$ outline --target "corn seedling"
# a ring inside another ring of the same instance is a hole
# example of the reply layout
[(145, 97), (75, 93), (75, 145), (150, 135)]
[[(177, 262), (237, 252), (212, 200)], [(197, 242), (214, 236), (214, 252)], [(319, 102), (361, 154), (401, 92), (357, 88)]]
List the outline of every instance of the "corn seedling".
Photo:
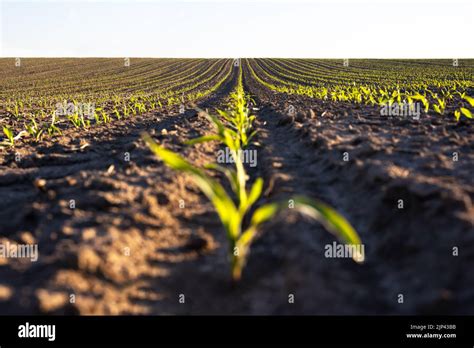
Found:
[(442, 114), (443, 114), (446, 106), (446, 104), (445, 100), (440, 98), (436, 98), (438, 104), (433, 104), (433, 108), (437, 113)]
[(4, 126), (3, 128), (3, 132), (5, 135), (7, 139), (2, 141), (3, 146), (4, 145), (7, 145), (13, 147), (15, 139), (14, 138), (13, 132), (8, 126)]
[(128, 108), (127, 109), (127, 105), (125, 102), (123, 105), (123, 111), (124, 117), (128, 117), (130, 114), (130, 112)]
[[(209, 176), (201, 169), (194, 166), (177, 154), (164, 148), (152, 140), (147, 134), (142, 137), (150, 148), (166, 165), (175, 170), (189, 174), (201, 190), (212, 203), (223, 226), (229, 243), (229, 253), (231, 257), (231, 274), (234, 281), (239, 281), (249, 253), (251, 243), (257, 234), (261, 225), (272, 218), (278, 211), (283, 209), (284, 204), (270, 203), (261, 206), (248, 216), (250, 223), (245, 226), (244, 221), (253, 206), (261, 196), (264, 181), (259, 177), (254, 183), (249, 191), (245, 190), (245, 185), (239, 187), (238, 180), (234, 175), (230, 175), (235, 190), (240, 192), (239, 202), (237, 206), (221, 184)], [(352, 227), (341, 215), (325, 204), (298, 196), (295, 200), (295, 209), (323, 223), (326, 228), (337, 236), (345, 243), (360, 244), (360, 239)], [(356, 255), (356, 261), (362, 261), (362, 255)]]
[(471, 107), (474, 107), (474, 98), (466, 95), (463, 95), (463, 99), (464, 99), (469, 103)]
[(117, 108), (114, 108), (114, 111), (113, 111), (117, 119), (120, 120), (121, 118), (120, 112), (119, 112)]
[(73, 125), (77, 128), (86, 128), (90, 126), (90, 122), (89, 120), (85, 120), (83, 115), (76, 112), (68, 116), (68, 118)]
[(29, 125), (28, 123), (26, 126), (26, 130), (30, 136), (32, 136), (36, 141), (40, 141), (43, 135), (43, 130), (37, 123), (34, 118), (32, 118)]
[[(105, 123), (109, 123), (111, 121), (110, 117), (105, 111), (103, 108), (97, 108), (95, 114), (94, 112), (94, 116), (95, 118), (97, 123), (101, 123), (101, 122)], [(101, 119), (100, 117), (99, 119), (99, 114), (97, 112), (101, 113), (100, 114)]]
[(456, 109), (454, 113), (456, 120), (459, 120), (461, 116), (462, 115), (463, 115), (468, 118), (473, 118), (473, 116), (470, 110), (466, 108), (462, 107), (457, 110)]
[(62, 133), (60, 129), (53, 123), (52, 123), (48, 126), (47, 131), (49, 136), (52, 136), (56, 134), (61, 135)]

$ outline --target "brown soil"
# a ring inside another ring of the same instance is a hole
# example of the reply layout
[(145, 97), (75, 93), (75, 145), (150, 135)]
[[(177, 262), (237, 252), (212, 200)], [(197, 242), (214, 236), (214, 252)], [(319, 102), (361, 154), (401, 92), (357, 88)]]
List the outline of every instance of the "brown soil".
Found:
[[(474, 133), (471, 124), (426, 116), (419, 121), (396, 118), (381, 118), (375, 109), (347, 104), (337, 104), (271, 93), (258, 88), (253, 81), (245, 80), (246, 88), (256, 99), (258, 167), (249, 171), (252, 178), (263, 176), (266, 184), (265, 201), (286, 200), (299, 193), (326, 201), (347, 217), (359, 232), (365, 245), (366, 263), (358, 265), (348, 259), (324, 258), (324, 246), (334, 240), (322, 227), (295, 214), (282, 215), (267, 225), (254, 245), (241, 283), (232, 286), (230, 281), (226, 239), (213, 208), (188, 177), (174, 172), (158, 161), (139, 137), (145, 130), (168, 147), (200, 165), (215, 160), (217, 146), (211, 144), (199, 145), (198, 150), (181, 145), (184, 141), (210, 131), (211, 125), (191, 108), (181, 115), (176, 107), (92, 128), (87, 131), (69, 129), (60, 137), (43, 141), (39, 144), (29, 143), (3, 153), (0, 162), (0, 242), (39, 243), (40, 259), (36, 262), (0, 258), (0, 314), (397, 314), (469, 314), (474, 312), (474, 279), (471, 275), (474, 262), (474, 189), (472, 173), (474, 166)], [(235, 82), (235, 74), (220, 92), (198, 104), (203, 108), (221, 107)], [(285, 111), (291, 103), (297, 110), (296, 117), (289, 117)], [(397, 207), (398, 199), (404, 200), (404, 210)], [(452, 161), (452, 152), (458, 152), (459, 161)], [(289, 294), (295, 295), (295, 303), (288, 303)], [(459, 256), (453, 256), (453, 247), (459, 247)], [(404, 295), (404, 304), (398, 303), (398, 294)], [(69, 302), (70, 294), (76, 295), (75, 304)], [(21, 155), (21, 162), (15, 161), (15, 151)], [(349, 161), (343, 161), (343, 152), (349, 153)], [(75, 200), (75, 209), (70, 209), (70, 200)], [(179, 303), (181, 293), (185, 296), (185, 303)]]

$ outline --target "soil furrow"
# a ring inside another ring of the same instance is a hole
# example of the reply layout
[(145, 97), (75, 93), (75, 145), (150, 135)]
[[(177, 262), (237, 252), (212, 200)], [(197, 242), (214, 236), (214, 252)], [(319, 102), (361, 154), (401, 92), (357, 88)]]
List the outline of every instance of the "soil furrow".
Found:
[[(298, 235), (291, 241), (307, 246), (308, 251), (304, 254), (304, 246), (294, 248), (300, 251), (291, 262), (309, 264), (303, 290), (308, 282), (324, 284), (325, 290), (315, 284), (307, 285), (314, 293), (304, 298), (310, 309), (309, 296), (323, 298), (318, 292), (331, 291), (338, 293), (338, 300), (327, 298), (307, 312), (333, 314), (347, 313), (381, 314), (433, 313), (468, 314), (473, 308), (461, 304), (466, 290), (474, 284), (465, 275), (473, 256), (470, 247), (473, 241), (472, 177), (466, 169), (472, 165), (472, 155), (467, 151), (470, 128), (459, 127), (454, 131), (464, 133), (465, 137), (454, 135), (460, 141), (450, 150), (462, 152), (468, 158), (458, 165), (448, 158), (450, 149), (444, 148), (444, 154), (431, 150), (439, 145), (451, 125), (441, 125), (430, 119), (405, 125), (401, 133), (397, 126), (399, 119), (386, 120), (365, 114), (350, 106), (340, 115), (332, 110), (330, 103), (264, 92), (250, 79), (245, 82), (261, 108), (258, 114), (259, 140), (261, 147), (259, 154), (259, 171), (268, 184), (268, 200), (288, 199), (294, 194), (303, 194), (326, 201), (347, 217), (361, 235), (365, 247), (366, 263), (360, 266), (354, 266), (343, 261), (325, 258), (323, 246), (331, 242), (322, 229), (313, 225), (299, 225), (285, 228), (279, 223), (276, 244), (281, 245), (289, 238), (282, 234)], [(408, 145), (416, 151), (392, 157), (389, 144), (397, 150), (407, 141), (413, 141), (418, 136), (420, 146)], [(463, 244), (465, 255), (453, 256), (453, 248)], [(295, 109), (294, 114), (288, 114), (290, 104)], [(403, 295), (404, 303), (398, 303), (399, 295)], [(266, 236), (260, 243), (271, 243)], [(331, 274), (324, 282), (324, 274)]]
[[(27, 145), (20, 149), (21, 161), (13, 155), (4, 157), (2, 165), (7, 169), (0, 172), (1, 189), (3, 200), (0, 226), (3, 244), (38, 243), (41, 256), (36, 263), (18, 259), (1, 259), (0, 279), (7, 284), (14, 295), (8, 302), (0, 302), (1, 313), (108, 314), (146, 313), (157, 314), (177, 312), (179, 288), (172, 279), (181, 278), (185, 272), (200, 274), (198, 266), (197, 270), (180, 267), (218, 248), (213, 232), (218, 238), (222, 235), (211, 207), (189, 178), (175, 173), (158, 161), (139, 137), (145, 131), (192, 162), (200, 165), (214, 160), (216, 150), (213, 144), (198, 145), (198, 150), (183, 146), (185, 140), (208, 133), (212, 126), (192, 109), (180, 115), (176, 107), (160, 113), (142, 115), (93, 128), (85, 134), (79, 130), (68, 129), (60, 139), (61, 143), (42, 141), (41, 146)], [(235, 72), (218, 92), (197, 104), (202, 108), (213, 108), (221, 105), (235, 84)], [(71, 295), (77, 296), (75, 304), (68, 301)], [(196, 311), (204, 313), (204, 307)], [(37, 280), (32, 282), (32, 273)]]

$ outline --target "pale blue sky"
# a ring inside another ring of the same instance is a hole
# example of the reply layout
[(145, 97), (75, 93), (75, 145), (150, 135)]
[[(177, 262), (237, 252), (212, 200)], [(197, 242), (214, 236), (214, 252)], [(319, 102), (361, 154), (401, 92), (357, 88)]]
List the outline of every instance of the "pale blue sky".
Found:
[(1, 56), (37, 56), (178, 57), (318, 57), (334, 58), (378, 57), (382, 58), (395, 57), (474, 58), (472, 39), (474, 16), (473, 0), (442, 1), (415, 0), (365, 0), (361, 1), (327, 0), (304, 1), (266, 0), (223, 0), (217, 1), (182, 0), (114, 1), (38, 0), (34, 1), (0, 0)]

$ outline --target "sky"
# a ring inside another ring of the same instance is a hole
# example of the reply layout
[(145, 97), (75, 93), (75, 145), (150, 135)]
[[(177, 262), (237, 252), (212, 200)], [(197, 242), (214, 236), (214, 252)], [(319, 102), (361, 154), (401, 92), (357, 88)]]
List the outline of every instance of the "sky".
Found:
[(144, 0), (140, 1), (124, 0), (0, 0), (0, 56), (7, 57), (265, 57), (350, 58), (474, 58), (473, 32), (474, 12), (474, 0), (354, 0)]

